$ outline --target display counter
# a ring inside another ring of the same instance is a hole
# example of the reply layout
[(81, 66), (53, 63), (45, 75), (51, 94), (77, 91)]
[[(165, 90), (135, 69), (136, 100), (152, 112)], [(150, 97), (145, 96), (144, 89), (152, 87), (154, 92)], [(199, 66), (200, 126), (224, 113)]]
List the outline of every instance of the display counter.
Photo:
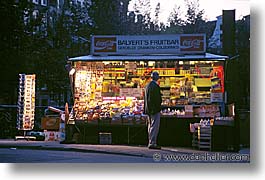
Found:
[(223, 100), (223, 62), (215, 61), (201, 61), (171, 62), (164, 65), (162, 61), (118, 61), (86, 62), (76, 61), (74, 65), (75, 70), (73, 86), (74, 94), (74, 104), (72, 113), (70, 115), (78, 125), (80, 130), (80, 143), (99, 143), (99, 133), (111, 133), (112, 139), (112, 144), (140, 144), (145, 145), (147, 142), (147, 136), (146, 121), (148, 116), (143, 114), (143, 105), (144, 87), (150, 80), (150, 73), (153, 71), (158, 71), (160, 75), (159, 83), (161, 88), (162, 98), (161, 123), (158, 144), (166, 146), (179, 146), (190, 147), (192, 138), (189, 129), (189, 123), (198, 122), (202, 118), (220, 117), (223, 112), (224, 103)]
[[(82, 121), (76, 121), (76, 125), (80, 131), (80, 137), (77, 143), (94, 144), (99, 144), (99, 133), (111, 133), (112, 140), (112, 144), (122, 144), (147, 145), (148, 141), (147, 129), (147, 125), (143, 124), (117, 124), (89, 123)], [(184, 118), (168, 116), (161, 116), (161, 120), (160, 129), (158, 137), (158, 144), (164, 146), (189, 147), (191, 147), (192, 135), (189, 130), (190, 126), (190, 123), (198, 123), (202, 118), (190, 118), (188, 117)]]
[[(208, 117), (220, 116), (223, 111), (224, 76), (223, 69), (223, 62), (215, 61), (201, 61), (171, 62), (166, 65), (161, 65), (163, 61), (121, 61), (117, 62), (111, 61), (105, 61), (101, 62), (74, 62), (75, 73), (73, 86), (74, 92), (74, 102), (73, 113), (75, 119), (89, 121), (96, 119), (110, 118), (114, 121), (116, 116), (121, 116), (130, 118), (131, 115), (138, 115), (143, 113), (143, 104), (144, 88), (150, 80), (150, 74), (154, 71), (158, 71), (160, 75), (159, 83), (161, 88), (163, 112), (161, 113), (170, 115), (195, 117), (196, 116), (201, 117), (210, 116)], [(165, 67), (157, 67), (159, 66), (167, 66)], [(194, 69), (197, 69), (195, 74)]]
[(111, 144), (132, 144), (145, 145), (147, 142), (147, 127), (146, 125), (126, 124), (107, 124), (101, 123), (97, 124), (93, 123), (88, 123), (84, 121), (76, 121), (76, 125), (79, 130), (79, 136), (78, 143), (89, 144), (99, 144), (100, 142), (100, 133), (110, 133), (112, 141)]

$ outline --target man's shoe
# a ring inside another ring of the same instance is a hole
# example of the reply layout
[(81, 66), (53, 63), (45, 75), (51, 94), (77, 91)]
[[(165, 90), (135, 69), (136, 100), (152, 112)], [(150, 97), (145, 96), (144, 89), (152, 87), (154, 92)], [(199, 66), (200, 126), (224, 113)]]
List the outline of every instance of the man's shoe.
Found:
[(161, 149), (161, 147), (157, 145), (149, 145), (148, 148), (151, 149)]

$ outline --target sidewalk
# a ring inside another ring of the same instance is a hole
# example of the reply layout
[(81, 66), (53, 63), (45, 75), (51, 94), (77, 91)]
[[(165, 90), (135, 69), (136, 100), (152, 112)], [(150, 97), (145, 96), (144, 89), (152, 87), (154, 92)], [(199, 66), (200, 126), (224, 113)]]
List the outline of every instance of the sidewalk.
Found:
[[(0, 140), (0, 148), (6, 148), (29, 149), (35, 149), (50, 150), (73, 151), (83, 152), (98, 153), (103, 153), (114, 154), (134, 156), (142, 157), (146, 157), (153, 158), (154, 153), (167, 154), (191, 154), (210, 153), (214, 153), (212, 152), (199, 150), (195, 150), (190, 148), (176, 147), (164, 147), (163, 146), (161, 150), (154, 150), (149, 149), (145, 146), (139, 146), (117, 145), (102, 145), (80, 144), (60, 144), (60, 142), (56, 141), (52, 142), (52, 141), (48, 142), (44, 141), (23, 141), (25, 140), (17, 141), (12, 140), (14, 139), (8, 140)], [(243, 149), (237, 154), (248, 154), (250, 153), (250, 149)], [(223, 153), (234, 153), (232, 152), (220, 152)]]

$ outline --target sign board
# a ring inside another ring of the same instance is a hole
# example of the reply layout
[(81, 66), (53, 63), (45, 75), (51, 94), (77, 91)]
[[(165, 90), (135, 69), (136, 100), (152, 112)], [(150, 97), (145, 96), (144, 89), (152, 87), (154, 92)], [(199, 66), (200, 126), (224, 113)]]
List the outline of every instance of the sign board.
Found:
[(113, 101), (126, 100), (126, 97), (102, 97), (102, 100), (105, 101)]
[(59, 141), (60, 139), (60, 132), (56, 131), (49, 131), (45, 130), (44, 132), (45, 136), (45, 141)]
[(207, 78), (194, 78), (195, 86), (200, 87), (211, 87), (211, 79)]
[(116, 55), (139, 54), (197, 54), (201, 54), (206, 52), (206, 34), (173, 34), (171, 35), (136, 35), (128, 36), (114, 35), (102, 36), (98, 35), (94, 36), (91, 36), (91, 55)]
[(211, 102), (223, 102), (223, 93), (211, 93)]
[(59, 117), (45, 116), (47, 117), (43, 117), (41, 120), (41, 125), (42, 129), (49, 130), (59, 130), (60, 122), (60, 117)]
[(18, 130), (32, 130), (34, 126), (35, 108), (35, 78), (36, 78), (35, 74), (29, 75), (23, 74), (19, 74), (19, 86), (18, 91), (19, 89), (18, 96), (18, 102), (17, 127)]

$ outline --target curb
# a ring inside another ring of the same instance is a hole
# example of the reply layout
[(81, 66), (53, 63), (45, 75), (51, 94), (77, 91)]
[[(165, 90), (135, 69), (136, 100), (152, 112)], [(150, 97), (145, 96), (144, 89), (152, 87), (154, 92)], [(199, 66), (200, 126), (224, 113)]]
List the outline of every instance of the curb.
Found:
[[(78, 152), (89, 153), (98, 153), (105, 154), (122, 155), (127, 156), (138, 157), (153, 158), (153, 154), (156, 153), (157, 153), (157, 151), (150, 151), (150, 155), (149, 152), (144, 153), (138, 152), (129, 153), (131, 152), (124, 152), (107, 150), (101, 149), (103, 150), (98, 150), (88, 149), (80, 147), (81, 148), (71, 147), (59, 147), (40, 145), (20, 145), (0, 144), (0, 148), (7, 148), (26, 149), (31, 150), (29, 149), (36, 150), (45, 150), (64, 151)], [(186, 152), (188, 151), (178, 150), (176, 151), (169, 148), (165, 147), (166, 148), (158, 151), (158, 152), (163, 153), (174, 153), (187, 154), (191, 154), (196, 153), (196, 152)], [(199, 151), (201, 152), (197, 152), (197, 153), (206, 153), (203, 151)]]

